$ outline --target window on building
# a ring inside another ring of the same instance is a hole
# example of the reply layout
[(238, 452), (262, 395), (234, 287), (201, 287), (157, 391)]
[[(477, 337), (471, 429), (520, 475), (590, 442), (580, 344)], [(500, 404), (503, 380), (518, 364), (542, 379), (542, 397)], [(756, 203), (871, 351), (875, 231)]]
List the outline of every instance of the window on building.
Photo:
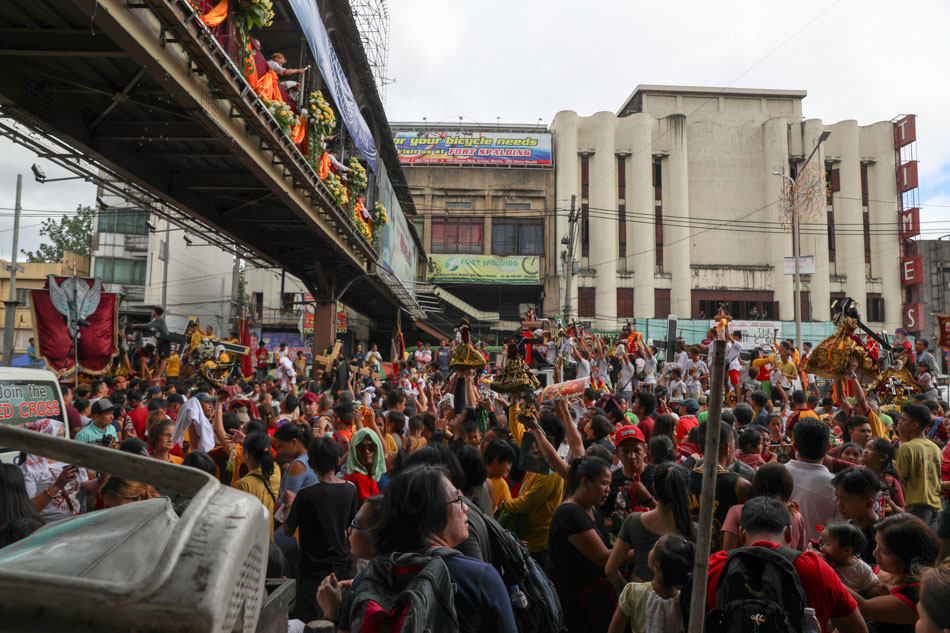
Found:
[(253, 308), (257, 319), (261, 319), (263, 314), (263, 292), (254, 292), (253, 295)]
[[(775, 319), (779, 317), (778, 302), (773, 300), (773, 293), (769, 291), (725, 291), (691, 290), (691, 305), (692, 319), (712, 319), (719, 309), (720, 305), (724, 306), (728, 314), (735, 319)], [(807, 302), (803, 292), (803, 303)]]
[(885, 318), (884, 307), (884, 299), (880, 293), (867, 293), (866, 298), (867, 313), (866, 317), (869, 322), (884, 322)]
[(526, 220), (502, 218), (496, 218), (492, 224), (492, 255), (539, 255), (543, 253), (543, 222), (539, 220)]
[(296, 305), (297, 297), (297, 293), (288, 293), (286, 292), (281, 295), (281, 304), (280, 308), (282, 312), (295, 312), (298, 306)]
[(654, 318), (661, 319), (667, 319), (671, 310), (671, 293), (670, 289), (662, 289), (654, 288), (655, 310)]
[(653, 166), (653, 179), (655, 206), (655, 265), (657, 273), (663, 273), (663, 228), (662, 205), (662, 176), (661, 159), (655, 158)]
[(30, 303), (29, 302), (29, 288), (16, 288), (15, 293), (15, 300), (21, 305), (17, 306), (20, 308), (29, 307)]
[(583, 155), (581, 158), (581, 257), (589, 257), (590, 236), (589, 213), (589, 156)]
[(829, 305), (830, 309), (833, 313), (835, 307), (836, 301), (840, 307), (843, 303), (843, 302), (846, 297), (846, 293), (842, 292), (831, 292), (829, 299)]
[(415, 229), (420, 239), (424, 239), (424, 217), (417, 217), (412, 220)]
[(98, 216), (97, 231), (104, 232), (126, 234), (143, 235), (147, 233), (146, 222), (148, 218), (147, 211), (140, 209), (104, 209), (99, 211)]
[(146, 285), (147, 264), (146, 260), (136, 260), (119, 258), (97, 257), (95, 263), (95, 276), (101, 278), (104, 283), (111, 283), (133, 285)]
[(447, 201), (445, 204), (445, 208), (450, 210), (453, 209), (472, 209), (472, 201)]
[(438, 254), (448, 254), (452, 253), (465, 254), (480, 254), (484, 252), (484, 220), (479, 218), (466, 218), (438, 217), (432, 216), (431, 221), (431, 252)]
[(593, 287), (578, 287), (578, 317), (594, 318), (596, 315), (596, 289)]
[(835, 215), (833, 209), (829, 208), (827, 212), (828, 250), (829, 262), (833, 263), (836, 262), (836, 250), (835, 227)]
[(527, 202), (515, 202), (505, 201), (505, 210), (531, 210), (531, 204)]
[(634, 318), (634, 288), (617, 288), (617, 301), (616, 310), (617, 318), (625, 318), (627, 319)]
[(810, 321), (811, 319), (810, 292), (808, 291), (800, 291), (801, 321)]
[(626, 229), (626, 202), (625, 179), (625, 156), (617, 156), (617, 163), (618, 193), (618, 252), (620, 258), (626, 258), (626, 244), (627, 240)]

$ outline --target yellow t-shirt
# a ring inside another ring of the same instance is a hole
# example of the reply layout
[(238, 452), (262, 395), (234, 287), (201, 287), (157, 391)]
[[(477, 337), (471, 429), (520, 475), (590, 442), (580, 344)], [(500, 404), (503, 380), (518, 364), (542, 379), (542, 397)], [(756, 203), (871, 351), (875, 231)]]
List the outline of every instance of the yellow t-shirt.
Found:
[(180, 374), (180, 367), (181, 361), (179, 353), (174, 353), (168, 358), (167, 362), (167, 366), (166, 373), (167, 377), (178, 377)]
[(508, 484), (501, 476), (488, 478), (492, 488), (491, 492), (492, 510), (493, 515), (497, 510), (502, 501), (507, 501), (512, 499), (510, 489)]
[(269, 490), (274, 494), (273, 498), (260, 477), (263, 477), (261, 468), (259, 467), (251, 471), (245, 476), (241, 478), (234, 484), (234, 488), (250, 494), (260, 500), (268, 511), (270, 519), (269, 525), (270, 539), (272, 542), (274, 529), (273, 521), (275, 505), (275, 497), (279, 494), (280, 486), (280, 470), (275, 466), (274, 470), (268, 482)]
[(905, 507), (909, 508), (915, 506), (926, 505), (938, 512), (943, 508), (940, 497), (942, 453), (939, 447), (931, 441), (924, 438), (916, 438), (900, 445), (897, 452), (896, 468), (904, 484)]

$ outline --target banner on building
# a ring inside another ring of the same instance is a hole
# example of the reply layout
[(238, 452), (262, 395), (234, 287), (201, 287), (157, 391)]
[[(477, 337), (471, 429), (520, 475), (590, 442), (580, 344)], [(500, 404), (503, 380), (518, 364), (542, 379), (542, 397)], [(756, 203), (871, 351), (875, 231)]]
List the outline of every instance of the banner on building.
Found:
[(425, 164), (483, 164), (506, 165), (531, 165), (538, 166), (553, 165), (551, 133), (485, 132), (467, 132), (444, 130), (412, 130), (395, 132), (394, 140), (401, 163), (414, 165)]
[(295, 358), (298, 351), (303, 351), (305, 357), (308, 363), (312, 363), (312, 347), (310, 342), (312, 339), (305, 338), (296, 332), (274, 332), (262, 331), (260, 340), (264, 342), (267, 350), (271, 355), (271, 360), (276, 361), (276, 353), (279, 349), (281, 343), (286, 343), (291, 360)]
[(345, 308), (341, 304), (337, 303), (337, 308), (335, 320), (336, 334), (347, 333), (347, 314)]
[(377, 169), (378, 150), (369, 127), (361, 112), (332, 43), (316, 2), (301, 0), (290, 0), (290, 5), (301, 26), (326, 87), (332, 98), (350, 135), (351, 139), (374, 173)]
[(950, 315), (934, 315), (937, 322), (938, 335), (937, 346), (950, 351)]
[(429, 255), (427, 267), (427, 281), (434, 282), (484, 283), (519, 285), (536, 285), (541, 283), (539, 271), (539, 256), (512, 256), (456, 255)]
[[(782, 331), (782, 321), (733, 320), (729, 322), (729, 332), (741, 331), (742, 335), (741, 342), (744, 349), (750, 349), (754, 347), (761, 347), (767, 350), (771, 349), (771, 345), (776, 335), (776, 328), (780, 339)], [(715, 328), (720, 323), (716, 320), (710, 320), (710, 327)]]

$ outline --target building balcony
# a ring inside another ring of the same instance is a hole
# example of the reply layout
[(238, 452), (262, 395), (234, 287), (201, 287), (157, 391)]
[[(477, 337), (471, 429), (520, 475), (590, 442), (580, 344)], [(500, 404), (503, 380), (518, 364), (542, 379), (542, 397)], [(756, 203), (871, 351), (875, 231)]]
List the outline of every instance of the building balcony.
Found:
[(122, 293), (123, 297), (126, 302), (144, 302), (145, 298), (145, 286), (133, 285), (122, 285), (120, 292)]
[(300, 315), (299, 311), (287, 311), (276, 308), (260, 308), (252, 307), (247, 316), (250, 323), (257, 325), (275, 327), (293, 327), (297, 326), (300, 320)]
[(147, 235), (134, 235), (126, 234), (124, 237), (124, 246), (126, 251), (131, 252), (147, 252), (149, 247), (149, 240)]

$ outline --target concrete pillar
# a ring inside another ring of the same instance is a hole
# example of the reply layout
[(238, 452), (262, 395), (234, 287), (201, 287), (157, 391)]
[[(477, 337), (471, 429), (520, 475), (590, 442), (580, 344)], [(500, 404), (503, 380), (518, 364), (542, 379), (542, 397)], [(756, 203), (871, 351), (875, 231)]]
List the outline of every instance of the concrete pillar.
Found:
[(837, 123), (831, 136), (826, 143), (834, 143), (828, 147), (828, 153), (841, 158), (833, 167), (839, 170), (840, 191), (834, 193), (834, 208), (836, 225), (839, 229), (836, 234), (836, 247), (837, 268), (839, 275), (846, 275), (846, 293), (861, 305), (862, 314), (866, 312), (866, 280), (864, 254), (863, 223), (860, 174), (860, 150), (857, 121), (848, 120)]
[(663, 272), (672, 274), (670, 308), (673, 314), (683, 317), (691, 316), (690, 231), (686, 219), (689, 215), (689, 180), (686, 123), (686, 116), (681, 114), (672, 114), (665, 119), (669, 127), (668, 131), (670, 154), (663, 162), (663, 214), (677, 217), (676, 223), (664, 223), (663, 228), (664, 256), (663, 261)]
[[(764, 158), (762, 170), (763, 194), (763, 204), (775, 203), (767, 211), (751, 216), (750, 221), (760, 216), (761, 221), (781, 221), (783, 209), (780, 201), (783, 188), (783, 179), (772, 172), (788, 174), (788, 141), (787, 122), (785, 118), (772, 118), (763, 123), (763, 154)], [(793, 285), (793, 277), (784, 275), (784, 258), (792, 255), (792, 230), (782, 231), (776, 230), (772, 234), (762, 237), (768, 239), (770, 256), (767, 261), (773, 266), (773, 299), (779, 302), (779, 314), (768, 314), (770, 319), (792, 320), (794, 316)], [(738, 229), (741, 233), (742, 227), (740, 221)]]
[(325, 350), (331, 349), (336, 339), (336, 302), (317, 302), (315, 308), (314, 320), (313, 353), (317, 355), (322, 355)]
[[(565, 263), (561, 253), (567, 250), (560, 240), (568, 234), (569, 227), (568, 218), (572, 195), (576, 197), (577, 210), (580, 208), (580, 164), (578, 154), (578, 131), (579, 117), (575, 111), (562, 111), (557, 113), (551, 125), (556, 169), (555, 186), (555, 206), (556, 210), (555, 229), (547, 239), (548, 248), (554, 249), (557, 273), (560, 279), (560, 305), (555, 308), (552, 313), (563, 314), (564, 303), (569, 302), (572, 308), (572, 314), (576, 317), (576, 297), (577, 277), (572, 283), (571, 294), (569, 298), (564, 294), (565, 274)], [(575, 250), (575, 258), (579, 258), (580, 249), (579, 244)]]
[(590, 158), (590, 198), (590, 244), (589, 255), (586, 264), (597, 273), (592, 281), (595, 288), (595, 303), (597, 318), (593, 321), (597, 329), (611, 330), (616, 328), (616, 300), (618, 247), (617, 236), (617, 172), (616, 167), (615, 116), (608, 112), (598, 112), (591, 119), (594, 147), (596, 151)]
[(876, 162), (868, 165), (869, 205), (871, 228), (871, 267), (872, 277), (881, 279), (885, 314), (885, 328), (892, 336), (895, 329), (902, 326), (902, 306), (903, 290), (900, 277), (900, 243), (898, 233), (897, 205), (887, 201), (897, 200), (893, 142), (893, 123), (881, 122), (864, 129), (866, 154), (876, 158)]
[[(801, 243), (801, 255), (815, 255), (816, 271), (812, 276), (809, 284), (812, 320), (830, 320), (830, 281), (831, 269), (828, 257), (827, 219), (824, 212), (825, 204), (823, 199), (820, 203), (822, 212), (813, 223), (802, 224), (803, 233)], [(804, 121), (803, 151), (806, 158), (813, 150), (823, 129), (823, 123), (817, 119)], [(819, 170), (819, 174), (824, 172), (825, 158), (824, 143), (808, 164)]]
[(632, 121), (630, 146), (634, 154), (627, 158), (628, 187), (627, 192), (627, 213), (631, 219), (628, 223), (627, 248), (630, 270), (634, 270), (634, 315), (638, 318), (653, 318), (655, 305), (654, 290), (654, 268), (655, 254), (651, 248), (654, 244), (654, 222), (648, 219), (654, 217), (654, 191), (652, 177), (653, 156), (650, 148), (657, 129), (657, 121), (644, 112), (625, 117)]

